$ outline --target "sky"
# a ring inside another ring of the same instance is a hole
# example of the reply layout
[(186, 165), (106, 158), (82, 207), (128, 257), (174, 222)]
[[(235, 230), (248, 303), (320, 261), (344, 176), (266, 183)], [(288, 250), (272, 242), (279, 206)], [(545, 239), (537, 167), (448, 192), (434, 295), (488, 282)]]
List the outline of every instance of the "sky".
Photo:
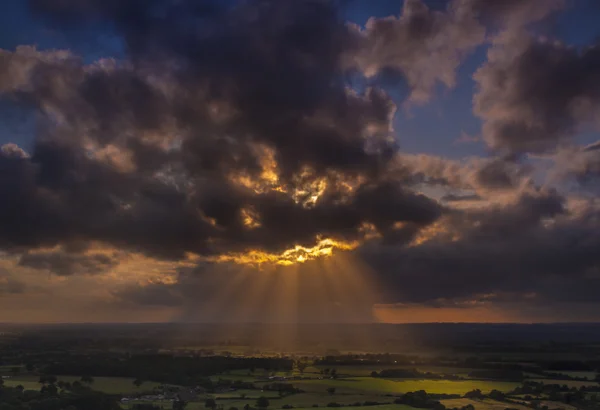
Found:
[(384, 322), (592, 322), (600, 319), (600, 51), (598, 47), (600, 7), (595, 0), (300, 0), (287, 2), (271, 0), (5, 0), (0, 7), (0, 322)]

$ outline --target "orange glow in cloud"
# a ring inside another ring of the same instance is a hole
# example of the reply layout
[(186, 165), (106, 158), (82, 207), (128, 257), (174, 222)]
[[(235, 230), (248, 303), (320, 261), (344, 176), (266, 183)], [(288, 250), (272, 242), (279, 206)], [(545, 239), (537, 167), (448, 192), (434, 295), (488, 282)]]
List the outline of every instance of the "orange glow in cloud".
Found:
[(318, 258), (332, 256), (335, 250), (351, 250), (356, 248), (360, 244), (357, 242), (346, 242), (336, 241), (332, 239), (322, 239), (318, 238), (316, 244), (312, 247), (306, 247), (298, 245), (281, 253), (269, 253), (257, 250), (253, 250), (243, 253), (228, 255), (221, 255), (214, 260), (217, 262), (233, 262), (237, 264), (259, 266), (266, 264), (288, 266), (299, 263), (303, 263), (314, 260)]

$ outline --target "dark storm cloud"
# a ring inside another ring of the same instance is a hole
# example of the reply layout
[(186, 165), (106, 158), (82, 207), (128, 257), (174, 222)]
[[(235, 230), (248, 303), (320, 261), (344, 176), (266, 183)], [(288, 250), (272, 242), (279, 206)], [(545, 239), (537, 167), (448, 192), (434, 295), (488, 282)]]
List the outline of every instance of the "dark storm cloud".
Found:
[[(387, 292), (359, 302), (356, 294), (344, 293), (337, 301), (322, 292), (320, 260), (297, 267), (304, 272), (297, 291), (307, 317), (317, 318), (325, 308), (335, 319), (338, 305), (357, 306), (356, 318), (362, 318), (376, 302), (459, 304), (477, 295), (536, 293), (550, 299), (552, 283), (565, 283), (563, 299), (576, 292), (575, 282), (591, 285), (590, 270), (598, 264), (598, 214), (593, 209), (571, 214), (563, 197), (554, 191), (532, 188), (531, 169), (516, 160), (519, 152), (551, 149), (597, 109), (595, 75), (596, 49), (580, 52), (546, 41), (505, 42), (527, 25), (543, 18), (561, 2), (515, 1), (500, 2), (457, 0), (440, 12), (414, 0), (407, 1), (400, 17), (371, 19), (362, 31), (343, 22), (331, 1), (255, 1), (226, 7), (223, 2), (171, 1), (30, 0), (33, 11), (53, 28), (84, 38), (95, 35), (87, 27), (111, 27), (123, 45), (125, 57), (118, 61), (107, 59), (87, 65), (69, 52), (39, 51), (32, 47), (0, 52), (0, 94), (38, 113), (38, 135), (27, 153), (15, 145), (3, 145), (0, 155), (0, 248), (21, 253), (20, 265), (66, 275), (107, 272), (118, 262), (115, 258), (95, 255), (85, 245), (96, 241), (159, 258), (181, 259), (189, 252), (212, 257), (252, 249), (281, 251), (297, 245), (313, 246), (317, 237), (351, 241), (365, 239), (365, 223), (376, 228), (379, 237), (349, 254), (367, 262)], [(479, 86), (475, 109), (485, 122), (483, 136), (490, 146), (512, 155), (462, 161), (400, 154), (391, 131), (396, 104), (382, 89), (406, 81), (412, 100), (426, 101), (438, 83), (453, 87), (456, 71), (465, 55), (484, 42), (490, 24), (498, 33), (487, 63), (476, 75)], [(253, 283), (282, 280), (255, 270), (245, 280), (238, 267), (221, 263), (179, 273), (174, 283), (153, 282), (115, 291), (114, 298), (124, 303), (182, 308), (189, 315), (239, 280), (242, 285), (224, 300), (220, 318), (234, 312), (244, 317), (242, 301)], [(439, 185), (457, 192), (473, 192), (472, 197), (446, 196), (445, 201), (484, 199), (476, 210), (451, 210), (415, 190), (422, 184)], [(294, 194), (294, 187), (328, 182), (317, 202), (307, 205), (313, 192)], [(434, 223), (432, 229), (447, 228), (449, 233), (416, 246), (411, 242)], [(356, 70), (363, 72), (370, 87), (359, 91), (349, 87)], [(485, 202), (499, 192), (519, 199), (491, 205)], [(275, 314), (266, 297), (251, 315)], [(279, 181), (264, 180), (275, 163), (280, 169)], [(244, 212), (256, 215), (256, 227), (245, 226)], [(39, 252), (60, 244), (62, 250)]]
[(600, 48), (593, 46), (581, 50), (548, 40), (537, 40), (523, 35), (503, 42), (499, 41), (488, 53), (488, 61), (474, 74), (479, 90), (475, 97), (475, 111), (484, 121), (483, 138), (491, 148), (512, 154), (549, 151), (569, 141), (587, 125), (597, 126), (597, 116), (600, 109)]
[[(379, 273), (386, 289), (393, 290), (388, 296), (388, 302), (426, 303), (439, 303), (439, 299), (454, 300), (473, 299), (476, 295), (512, 293), (521, 294), (535, 293), (538, 302), (547, 303), (554, 300), (577, 300), (578, 291), (597, 282), (600, 258), (596, 250), (600, 243), (598, 232), (600, 217), (597, 208), (591, 206), (574, 215), (565, 210), (564, 199), (555, 192), (541, 192), (536, 194), (525, 194), (515, 203), (490, 210), (466, 211), (457, 212), (456, 218), (448, 221), (448, 227), (461, 235), (451, 241), (444, 239), (434, 239), (419, 246), (400, 249), (394, 246), (387, 247), (367, 245), (358, 251), (363, 259)], [(600, 302), (597, 294), (586, 299)]]
[[(348, 254), (366, 264), (369, 281), (378, 285), (379, 292), (361, 291), (365, 302), (359, 310), (366, 316), (373, 303), (401, 303), (404, 307), (421, 306), (470, 308), (478, 306), (521, 307), (525, 309), (552, 308), (565, 309), (565, 303), (600, 303), (595, 287), (600, 279), (600, 259), (597, 250), (600, 245), (600, 213), (593, 203), (574, 212), (566, 208), (565, 199), (555, 191), (542, 190), (523, 193), (514, 203), (465, 211), (457, 211), (444, 217), (444, 226), (460, 236), (442, 235), (418, 246), (403, 246), (374, 241), (366, 244)], [(206, 264), (194, 270), (181, 270), (175, 282), (130, 286), (115, 293), (117, 300), (132, 303), (183, 307), (182, 311), (202, 318), (220, 316), (230, 318), (246, 314), (245, 321), (260, 317), (274, 317), (268, 306), (252, 306), (252, 312), (248, 311), (243, 295), (262, 281), (271, 284), (265, 287), (272, 298), (286, 287), (274, 284), (286, 276), (286, 267), (279, 268), (280, 272), (266, 272), (257, 268), (243, 271), (226, 264)], [(329, 304), (342, 294), (347, 302), (357, 297), (347, 288), (324, 296), (317, 290), (328, 270), (316, 266), (317, 260), (294, 268), (298, 275), (297, 292), (298, 315), (307, 320), (324, 319), (309, 307), (317, 310)], [(224, 291), (227, 301), (221, 301), (218, 308), (212, 306)], [(343, 272), (333, 272), (343, 277)]]
[[(0, 158), (2, 173), (0, 188), (1, 247), (14, 250), (99, 241), (158, 257), (181, 258), (188, 252), (210, 255), (251, 249), (282, 250), (296, 244), (313, 245), (317, 236), (354, 240), (362, 238), (361, 227), (368, 221), (390, 240), (408, 240), (419, 228), (435, 221), (444, 212), (439, 204), (387, 178), (386, 170), (397, 148), (390, 135), (395, 103), (375, 85), (359, 93), (347, 88), (345, 56), (357, 46), (355, 33), (340, 19), (332, 3), (320, 1), (242, 3), (234, 7), (204, 7), (193, 1), (166, 2), (67, 1), (31, 0), (32, 9), (54, 28), (86, 38), (86, 27), (105, 23), (113, 27), (124, 43), (127, 56), (125, 61), (102, 60), (87, 66), (70, 52), (37, 50), (26, 46), (0, 53), (0, 93), (38, 113), (38, 134), (28, 156), (15, 145), (4, 146)], [(262, 173), (267, 151), (272, 153), (287, 193), (242, 187), (232, 181), (243, 176), (256, 179)], [(307, 170), (311, 179), (325, 178), (329, 183), (322, 197), (310, 208), (290, 198), (296, 182)], [(87, 271), (80, 256), (25, 254), (22, 264), (37, 267), (56, 266), (59, 272)], [(390, 238), (390, 226), (403, 221), (414, 227), (403, 238)], [(242, 212), (249, 209), (256, 213), (261, 226), (251, 230), (244, 226)], [(342, 191), (337, 181), (347, 178), (364, 180), (351, 194)]]

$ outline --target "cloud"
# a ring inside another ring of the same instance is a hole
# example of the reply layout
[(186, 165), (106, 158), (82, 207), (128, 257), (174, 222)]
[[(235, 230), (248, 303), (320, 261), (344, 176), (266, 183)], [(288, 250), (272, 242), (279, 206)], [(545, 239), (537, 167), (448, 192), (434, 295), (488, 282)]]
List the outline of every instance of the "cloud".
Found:
[[(564, 198), (555, 192), (541, 192), (534, 194), (524, 194), (515, 203), (482, 210), (457, 211), (456, 217), (445, 219), (445, 228), (418, 246), (404, 248), (366, 245), (357, 251), (374, 272), (379, 272), (383, 288), (393, 291), (386, 303), (439, 304), (440, 299), (450, 302), (473, 299), (476, 295), (514, 293), (521, 295), (534, 293), (538, 296), (530, 302), (550, 308), (554, 302), (576, 299), (579, 291), (597, 282), (598, 255), (594, 250), (599, 243), (598, 228), (598, 206), (591, 203), (581, 209), (567, 208)], [(589, 295), (587, 302), (599, 303), (598, 295)]]
[(16, 279), (10, 274), (4, 271), (5, 270), (0, 270), (0, 297), (7, 295), (17, 295), (21, 294), (25, 292), (27, 288), (26, 284)]
[(18, 261), (20, 266), (32, 268), (38, 270), (43, 270), (61, 276), (70, 276), (76, 274), (97, 274), (104, 273), (108, 271), (119, 263), (118, 258), (112, 255), (102, 254), (79, 254), (62, 251), (39, 252), (24, 253)]
[[(483, 305), (555, 305), (572, 302), (579, 291), (591, 305), (600, 301), (583, 287), (597, 285), (598, 204), (536, 183), (537, 171), (519, 154), (535, 152), (551, 153), (558, 169), (581, 182), (597, 175), (596, 146), (564, 148), (584, 125), (593, 126), (598, 113), (596, 47), (580, 50), (527, 34), (530, 27), (565, 5), (560, 1), (518, 1), (452, 0), (445, 9), (428, 8), (422, 0), (406, 0), (399, 16), (369, 19), (363, 29), (343, 21), (335, 3), (317, 0), (242, 2), (72, 0), (30, 0), (31, 11), (49, 28), (86, 42), (96, 36), (96, 27), (109, 27), (124, 54), (88, 63), (72, 52), (23, 46), (0, 52), (0, 98), (36, 116), (36, 134), (31, 146), (17, 140), (0, 148), (0, 249), (7, 252), (19, 277), (49, 272), (47, 285), (61, 295), (94, 288), (94, 303), (104, 303), (107, 312), (163, 311), (188, 320), (370, 320), (376, 304), (461, 309)], [(492, 150), (491, 157), (455, 159), (403, 153), (393, 127), (396, 112), (395, 87), (407, 85), (409, 103), (426, 103), (440, 86), (455, 87), (457, 71), (466, 56), (490, 40), (488, 59), (476, 74), (475, 112), (483, 121), (482, 139)], [(17, 287), (0, 282), (0, 293)], [(293, 266), (262, 263), (277, 260)]]
[[(317, 260), (297, 267), (280, 267), (273, 271), (250, 268), (241, 269), (233, 264), (204, 264), (198, 268), (181, 270), (176, 280), (166, 283), (154, 281), (117, 290), (114, 296), (123, 303), (178, 306), (184, 320), (231, 320), (254, 321), (260, 318), (274, 321), (292, 318), (290, 310), (279, 316), (274, 312), (285, 306), (293, 312), (293, 317), (304, 321), (325, 320), (346, 320), (355, 314), (367, 321), (378, 317), (377, 310), (399, 304), (405, 309), (418, 311), (425, 308), (449, 309), (459, 317), (456, 309), (481, 309), (504, 313), (514, 320), (519, 317), (517, 309), (524, 310), (521, 319), (530, 317), (534, 320), (574, 320), (576, 316), (569, 316), (569, 304), (585, 303), (589, 307), (600, 303), (595, 287), (599, 277), (597, 248), (600, 244), (598, 206), (593, 201), (576, 207), (555, 191), (540, 190), (536, 192), (523, 193), (512, 203), (494, 205), (480, 209), (458, 210), (441, 218), (427, 233), (421, 232), (417, 238), (418, 244), (402, 244), (373, 240), (353, 250), (339, 253), (324, 261)], [(354, 269), (362, 275), (364, 282), (345, 276)], [(356, 301), (360, 308), (350, 309), (351, 301)], [(360, 283), (357, 290), (348, 285), (353, 282)], [(277, 295), (283, 295), (284, 302), (277, 302)], [(335, 301), (340, 303), (334, 310), (330, 305)]]
[(437, 185), (454, 189), (465, 190), (473, 190), (482, 197), (497, 196), (504, 192), (517, 192), (531, 186), (530, 178), (531, 168), (525, 164), (517, 161), (512, 161), (497, 157), (487, 158), (472, 157), (461, 160), (453, 160), (438, 156), (423, 154), (406, 154), (400, 153), (392, 167), (400, 178), (405, 178), (414, 183), (424, 183), (430, 185)]
[(450, 194), (446, 194), (448, 195), (444, 195), (441, 199), (444, 201), (448, 202), (467, 201), (478, 201), (482, 199), (479, 195), (475, 194), (462, 195)]
[(410, 100), (419, 103), (427, 102), (437, 85), (442, 84), (450, 88), (455, 86), (457, 69), (465, 56), (483, 42), (485, 37), (485, 27), (481, 25), (470, 7), (465, 7), (459, 2), (450, 2), (446, 11), (431, 10), (422, 0), (409, 0), (404, 2), (402, 13), (399, 17), (371, 18), (366, 22), (365, 29), (359, 31), (360, 48), (354, 59), (359, 68), (369, 77), (397, 72), (406, 82), (410, 89)]
[[(88, 21), (110, 22), (126, 45), (127, 55), (122, 61), (104, 60), (87, 65), (67, 51), (40, 51), (30, 46), (2, 52), (2, 92), (39, 113), (39, 132), (27, 158), (3, 151), (0, 164), (5, 171), (0, 188), (3, 192), (2, 215), (6, 228), (0, 237), (3, 248), (19, 251), (68, 243), (97, 241), (160, 258), (182, 259), (189, 253), (211, 256), (258, 249), (277, 253), (298, 245), (311, 246), (322, 236), (344, 241), (361, 240), (363, 224), (373, 224), (383, 235), (397, 222), (411, 223), (417, 228), (433, 222), (444, 211), (438, 203), (386, 178), (387, 166), (397, 149), (391, 134), (395, 104), (376, 83), (362, 92), (349, 89), (341, 56), (354, 46), (354, 36), (329, 3), (320, 1), (270, 2), (208, 9), (190, 1), (169, 5), (158, 1), (137, 8), (135, 20), (129, 12), (135, 3), (97, 2), (75, 2), (31, 1), (34, 10), (55, 28), (84, 34)], [(250, 228), (243, 223), (249, 211), (257, 221)], [(202, 20), (203, 31), (195, 29)], [(166, 7), (156, 14), (154, 7)]]
[(586, 126), (598, 127), (596, 119), (600, 105), (599, 83), (600, 79), (599, 70), (600, 50), (596, 45), (580, 49), (545, 39), (537, 39), (525, 34), (507, 39), (499, 39), (488, 52), (488, 61), (473, 75), (479, 87), (474, 99), (474, 112), (483, 119), (483, 138), (490, 148), (510, 154), (550, 152), (559, 146), (569, 143)]
[(580, 189), (588, 190), (593, 193), (595, 188), (597, 188), (600, 181), (600, 153), (597, 142), (583, 147), (574, 145), (563, 147), (550, 154), (540, 157), (552, 161), (552, 165), (550, 171), (550, 177), (562, 183), (575, 182)]

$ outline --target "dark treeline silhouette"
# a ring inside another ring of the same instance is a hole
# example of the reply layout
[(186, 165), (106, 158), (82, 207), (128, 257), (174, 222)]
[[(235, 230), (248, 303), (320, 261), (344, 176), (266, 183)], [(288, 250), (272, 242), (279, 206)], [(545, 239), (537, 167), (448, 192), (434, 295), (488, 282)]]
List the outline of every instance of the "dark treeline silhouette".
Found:
[(169, 355), (134, 355), (129, 357), (119, 359), (91, 356), (72, 356), (64, 358), (60, 362), (52, 363), (43, 366), (43, 373), (48, 374), (66, 375), (91, 374), (95, 376), (118, 377), (130, 377), (159, 382), (185, 385), (199, 384), (200, 379), (233, 370), (248, 369), (261, 369), (277, 371), (290, 371), (293, 367), (293, 361), (288, 359), (274, 358), (243, 358), (218, 356), (204, 357), (177, 357)]

